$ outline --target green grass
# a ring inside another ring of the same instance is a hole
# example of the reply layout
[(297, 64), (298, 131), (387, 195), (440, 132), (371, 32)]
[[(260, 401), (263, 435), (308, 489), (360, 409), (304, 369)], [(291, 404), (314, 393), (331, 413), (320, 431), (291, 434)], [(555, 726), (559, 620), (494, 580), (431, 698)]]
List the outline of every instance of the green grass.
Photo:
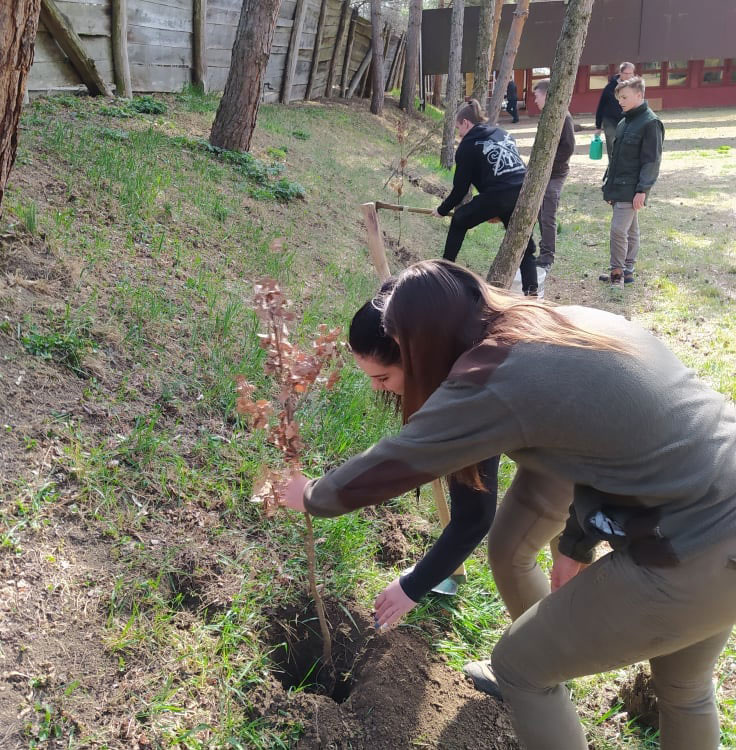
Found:
[[(359, 217), (359, 203), (394, 197), (383, 185), (400, 152), (394, 127), (377, 126), (364, 109), (337, 104), (263, 105), (251, 155), (215, 150), (206, 141), (218, 98), (189, 87), (179, 95), (108, 104), (77, 97), (39, 99), (26, 108), (16, 170), (25, 182), (9, 183), (1, 232), (12, 229), (29, 248), (44, 234), (49, 252), (32, 256), (65, 281), (57, 296), (2, 293), (0, 382), (14, 383), (21, 368), (44, 384), (0, 428), (14, 459), (12, 476), (1, 478), (0, 545), (17, 566), (28, 565), (63, 605), (89, 600), (86, 647), (106, 664), (105, 684), (126, 684), (111, 712), (160, 747), (290, 748), (304, 728), (278, 710), (261, 716), (258, 696), (269, 687), (272, 662), (266, 630), (272, 612), (304, 599), (305, 575), (301, 519), (288, 514), (266, 521), (250, 499), (254, 474), (275, 454), (234, 412), (234, 375), (245, 374), (266, 398), (275, 395), (263, 372), (258, 319), (250, 308), (253, 281), (265, 275), (277, 278), (296, 305), (295, 340), (304, 342), (319, 323), (344, 326), (376, 286)], [(731, 399), (736, 397), (733, 305), (736, 261), (727, 205), (734, 159), (733, 144), (668, 153), (651, 207), (643, 215), (639, 282), (616, 301), (594, 279), (605, 264), (609, 213), (597, 190), (600, 176), (580, 151), (562, 197), (557, 263), (547, 291), (553, 300), (602, 306), (633, 317), (659, 333), (693, 369)], [(348, 357), (336, 390), (316, 393), (303, 405), (304, 470), (316, 476), (398, 428), (397, 416), (379, 404)], [(453, 667), (488, 654), (509, 622), (479, 547), (468, 562), (468, 580), (456, 598), (428, 598), (410, 614), (404, 627), (420, 630)], [(384, 510), (315, 520), (319, 571), (329, 597), (366, 608), (400, 569), (377, 562)], [(89, 674), (76, 673), (57, 686), (42, 680), (31, 687), (25, 734), (27, 746), (111, 746), (119, 723), (93, 719), (97, 687)], [(623, 672), (574, 681), (575, 698), (596, 748), (654, 749), (657, 742), (600, 698)], [(448, 221), (384, 213), (381, 227), (417, 258), (441, 255)], [(724, 747), (736, 747), (734, 641), (719, 664)], [(504, 229), (486, 223), (469, 233), (460, 260), (484, 275)], [(388, 509), (438, 533), (433, 504), (427, 492), (392, 500)], [(436, 141), (409, 159), (409, 168), (449, 187), (452, 175), (438, 166)], [(432, 207), (440, 200), (406, 184), (405, 204)], [(501, 493), (510, 485), (515, 464), (504, 458), (500, 474)], [(437, 112), (410, 119), (410, 128), (436, 127)], [(430, 543), (419, 533), (410, 535), (412, 560)], [(706, 134), (693, 125), (667, 137), (696, 140)], [(74, 557), (83, 562), (73, 578), (60, 563)], [(522, 150), (529, 147), (534, 129), (517, 132)], [(389, 265), (397, 270), (405, 261), (390, 252)]]

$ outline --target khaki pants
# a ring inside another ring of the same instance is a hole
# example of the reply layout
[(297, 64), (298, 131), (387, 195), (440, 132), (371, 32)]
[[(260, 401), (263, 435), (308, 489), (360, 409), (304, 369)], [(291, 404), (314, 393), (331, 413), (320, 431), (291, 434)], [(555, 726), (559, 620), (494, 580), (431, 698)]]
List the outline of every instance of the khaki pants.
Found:
[(519, 467), (510, 487), (498, 508), (488, 539), (488, 557), (495, 583), (512, 619), (516, 619), (530, 607), (550, 593), (549, 580), (536, 561), (540, 550), (549, 543), (556, 555), (556, 540), (563, 528), (568, 517), (573, 494), (573, 486), (568, 482)]
[(730, 538), (701, 552), (698, 556), (672, 568), (652, 568), (636, 565), (625, 552), (612, 552), (599, 559), (557, 591), (531, 607), (510, 626), (492, 653), (493, 669), (511, 712), (516, 732), (526, 750), (587, 750), (588, 746), (573, 704), (563, 683), (572, 678), (620, 668), (646, 659), (650, 661), (660, 714), (660, 747), (664, 750), (717, 750), (719, 742), (719, 727), (712, 679), (714, 666), (736, 620), (736, 538)]
[(614, 202), (610, 230), (610, 268), (615, 269), (625, 269), (632, 272), (639, 251), (640, 237), (638, 218), (638, 212), (633, 207), (632, 202)]

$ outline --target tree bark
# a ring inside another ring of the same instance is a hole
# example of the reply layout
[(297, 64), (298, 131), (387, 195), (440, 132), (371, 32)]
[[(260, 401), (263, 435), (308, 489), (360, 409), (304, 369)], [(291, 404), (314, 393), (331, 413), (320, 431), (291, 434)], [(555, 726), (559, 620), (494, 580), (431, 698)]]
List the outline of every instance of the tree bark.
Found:
[(440, 160), (443, 167), (450, 169), (454, 161), (455, 119), (458, 106), (463, 99), (464, 91), (464, 82), (461, 70), (464, 11), (464, 0), (454, 0), (451, 19), (450, 48), (447, 91), (443, 130), (443, 136)]
[(68, 19), (59, 9), (53, 0), (41, 0), (41, 6), (40, 19), (44, 24), (47, 30), (67, 56), (71, 64), (88, 89), (91, 95), (101, 94), (107, 97), (112, 97), (112, 92), (100, 74), (93, 59), (88, 55), (80, 38), (71, 25)]
[(478, 100), (482, 110), (486, 106), (489, 82), (491, 58), (493, 51), (491, 44), (493, 35), (493, 24), (496, 4), (500, 5), (503, 0), (481, 0), (477, 46), (472, 97)]
[(422, 0), (409, 0), (409, 15), (405, 51), (405, 63), (400, 96), (399, 107), (407, 111), (412, 111), (414, 107), (414, 101), (418, 75), (418, 60), (422, 12)]
[(565, 117), (571, 100), (581, 53), (585, 43), (594, 0), (569, 0), (551, 69), (551, 80), (544, 108), (541, 115), (524, 182), (513, 214), (500, 248), (490, 268), (487, 278), (494, 285), (509, 288), (533, 229), (550, 176)]
[[(305, 100), (310, 100), (312, 96), (315, 78), (318, 72), (320, 50), (322, 43), (328, 0), (322, 0), (319, 15), (316, 35), (307, 88), (305, 95)], [(336, 36), (335, 45), (337, 45), (339, 40)]]
[(112, 0), (111, 27), (111, 42), (113, 62), (114, 80), (117, 97), (132, 98), (132, 90), (127, 43), (127, 0)]
[(206, 92), (207, 88), (207, 65), (206, 42), (206, 30), (207, 0), (194, 0), (193, 5), (193, 68), (192, 72), (194, 85), (200, 88), (202, 92)]
[(35, 39), (39, 20), (40, 0), (18, 0), (12, 3), (3, 3), (0, 7), (0, 208), (10, 171), (15, 159), (18, 142), (18, 125), (22, 109), (28, 74), (33, 61)]
[(372, 67), (372, 94), (370, 110), (374, 115), (381, 115), (383, 110), (385, 81), (384, 66), (384, 32), (381, 13), (381, 0), (371, 0), (371, 14), (372, 32), (371, 45), (373, 50)]
[(232, 59), (227, 81), (210, 134), (210, 142), (215, 146), (231, 150), (245, 151), (249, 149), (262, 96), (263, 76), (268, 61), (277, 20), (280, 0), (244, 0), (232, 53)]
[(530, 0), (518, 0), (505, 47), (497, 81), (487, 110), (490, 123), (497, 123), (500, 114), (501, 106), (507, 85), (513, 73), (513, 66), (518, 49), (522, 33), (529, 11)]
[[(432, 105), (438, 108), (441, 104), (441, 94), (443, 79), (443, 74), (437, 74), (433, 76), (432, 93)], [(438, 0), (438, 8), (444, 8), (445, 4), (444, 0)]]

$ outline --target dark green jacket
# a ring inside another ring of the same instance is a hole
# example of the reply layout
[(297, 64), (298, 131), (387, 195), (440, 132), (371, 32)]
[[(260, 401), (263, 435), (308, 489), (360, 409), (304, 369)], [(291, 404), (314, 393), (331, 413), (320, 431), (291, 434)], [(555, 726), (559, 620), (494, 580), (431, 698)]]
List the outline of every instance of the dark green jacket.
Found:
[(632, 202), (636, 193), (642, 192), (648, 195), (658, 176), (661, 160), (664, 131), (663, 124), (645, 102), (626, 113), (617, 125), (612, 157), (604, 180), (603, 195), (605, 200), (611, 202)]

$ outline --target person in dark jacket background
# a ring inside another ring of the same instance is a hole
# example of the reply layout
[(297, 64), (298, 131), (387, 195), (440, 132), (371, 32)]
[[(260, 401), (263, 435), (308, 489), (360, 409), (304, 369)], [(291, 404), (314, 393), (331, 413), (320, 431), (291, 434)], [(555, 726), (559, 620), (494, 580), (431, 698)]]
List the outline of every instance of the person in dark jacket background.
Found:
[(617, 127), (611, 160), (604, 179), (603, 197), (613, 208), (610, 232), (610, 274), (603, 274), (598, 278), (602, 281), (610, 281), (612, 287), (634, 282), (634, 265), (638, 253), (640, 238), (638, 220), (638, 212), (646, 203), (647, 196), (657, 179), (661, 162), (664, 126), (644, 100), (645, 84), (641, 78), (637, 76), (617, 84), (616, 95), (621, 105), (624, 115)]
[(603, 88), (596, 112), (595, 122), (596, 126), (596, 134), (600, 134), (602, 129), (605, 135), (605, 140), (609, 164), (611, 159), (616, 128), (623, 114), (621, 107), (615, 95), (616, 86), (619, 82), (631, 79), (635, 74), (635, 67), (633, 63), (623, 61), (619, 66), (619, 74), (611, 77), (608, 84)]
[(507, 111), (512, 117), (512, 123), (519, 123), (518, 110), (517, 112), (518, 92), (517, 87), (512, 77), (506, 88)]
[[(556, 248), (557, 220), (556, 214), (562, 189), (569, 171), (569, 162), (575, 148), (574, 123), (571, 114), (567, 111), (561, 135), (554, 159), (550, 180), (545, 191), (539, 213), (538, 219), (540, 230), (540, 252), (537, 261), (537, 265), (548, 273), (554, 261)], [(535, 104), (541, 111), (545, 105), (550, 82), (549, 78), (538, 80), (533, 89)]]
[[(445, 216), (456, 207), (447, 236), (443, 258), (455, 261), (463, 242), (467, 230), (497, 217), (507, 229), (521, 189), (526, 170), (513, 138), (507, 131), (487, 123), (477, 100), (473, 99), (462, 106), (456, 116), (456, 126), (462, 139), (455, 153), (456, 166), (451, 193), (433, 213), (437, 216)], [(538, 291), (534, 239), (530, 236), (520, 267), (523, 293), (528, 296), (536, 296)], [(469, 202), (460, 206), (472, 184), (479, 193)]]

